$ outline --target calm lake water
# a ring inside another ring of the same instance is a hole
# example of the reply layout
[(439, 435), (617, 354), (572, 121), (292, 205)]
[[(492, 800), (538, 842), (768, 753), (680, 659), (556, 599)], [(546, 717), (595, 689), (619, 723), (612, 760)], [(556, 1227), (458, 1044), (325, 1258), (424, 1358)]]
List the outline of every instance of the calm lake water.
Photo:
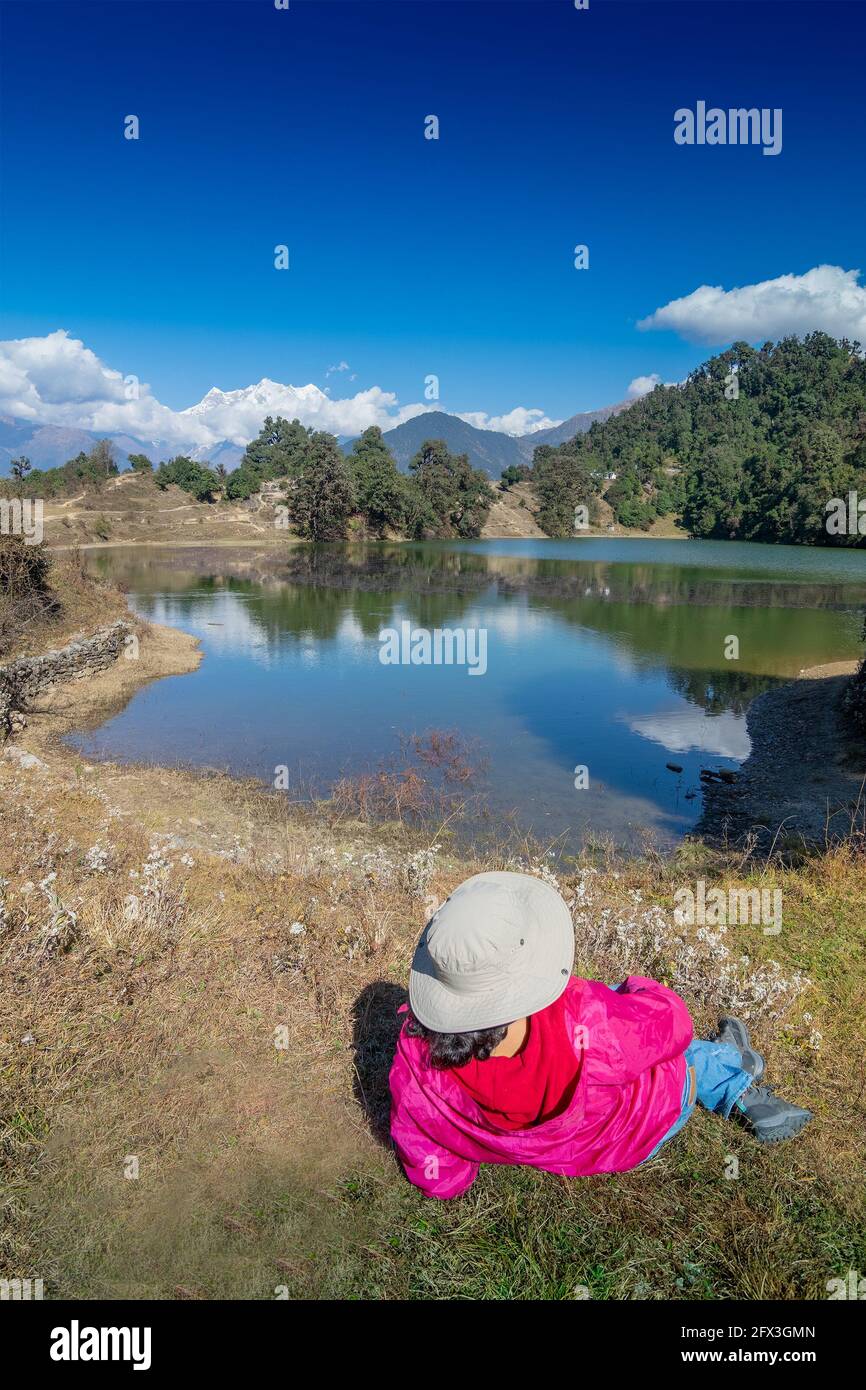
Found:
[[(575, 846), (591, 831), (633, 845), (646, 833), (667, 844), (686, 833), (701, 814), (700, 768), (734, 768), (750, 753), (744, 713), (752, 697), (810, 665), (858, 657), (866, 593), (866, 553), (709, 542), (583, 539), (572, 541), (501, 541), (370, 546), (287, 546), (283, 552), (146, 548), (91, 551), (92, 566), (127, 584), (136, 612), (199, 636), (206, 657), (197, 672), (152, 683), (103, 726), (72, 739), (86, 757), (215, 767), (273, 782), (276, 766), (287, 765), (292, 779), (322, 793), (341, 775), (373, 770), (399, 753), (401, 737), (434, 729), (459, 731), (485, 759), (484, 792), (494, 819)], [(407, 620), (414, 627), (487, 629), (487, 673), (472, 677), (464, 666), (382, 665), (379, 632)], [(575, 789), (576, 767), (588, 768), (589, 787)], [(739, 659), (725, 659), (726, 641), (739, 639)]]

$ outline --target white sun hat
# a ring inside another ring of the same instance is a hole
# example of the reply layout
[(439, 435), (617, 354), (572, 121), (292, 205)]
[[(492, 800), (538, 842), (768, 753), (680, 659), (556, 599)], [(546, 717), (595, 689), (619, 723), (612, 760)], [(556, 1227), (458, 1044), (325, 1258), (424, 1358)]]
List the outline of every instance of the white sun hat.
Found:
[(538, 1012), (560, 997), (570, 978), (574, 956), (574, 934), (570, 912), (558, 891), (537, 877), (513, 872), (486, 872), (469, 878), (441, 905), (426, 926), (416, 949), (410, 974), (409, 993), (411, 1012), (421, 1024), (437, 1032), (467, 1032), (498, 1026)]

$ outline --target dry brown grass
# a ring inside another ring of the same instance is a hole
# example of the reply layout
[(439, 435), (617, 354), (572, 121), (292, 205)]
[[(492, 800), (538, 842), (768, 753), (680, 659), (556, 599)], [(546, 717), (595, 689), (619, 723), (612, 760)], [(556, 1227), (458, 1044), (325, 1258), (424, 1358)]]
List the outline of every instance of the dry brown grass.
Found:
[[(176, 833), (155, 845), (151, 834), (112, 815), (98, 789), (81, 789), (52, 770), (24, 787), (11, 787), (8, 763), (1, 774), (7, 807), (15, 806), (20, 821), (4, 842), (5, 914), (0, 940), (3, 1046), (3, 1154), (9, 1173), (3, 1270), (48, 1263), (75, 1211), (98, 1231), (106, 1220), (122, 1241), (180, 1218), (200, 1201), (227, 1220), (254, 1175), (304, 1185), (308, 1194), (360, 1157), (371, 1142), (353, 1102), (352, 1006), (373, 973), (395, 968), (395, 947), (406, 927), (407, 896), (396, 887), (377, 888), (360, 864), (336, 892), (332, 857), (310, 849), (307, 834), (283, 822), (269, 827), (275, 840), (284, 839), (286, 853), (262, 863), (254, 845), (230, 841), (204, 857), (192, 848), (187, 865)], [(136, 1184), (123, 1180), (124, 1160), (136, 1154), (142, 1177)], [(60, 938), (52, 932), (59, 913), (75, 926)], [(417, 928), (420, 903), (410, 907)]]
[(84, 489), (66, 499), (51, 499), (45, 502), (45, 543), (50, 547), (137, 544), (210, 545), (230, 542), (236, 544), (254, 540), (261, 545), (285, 540), (286, 532), (275, 528), (276, 514), (273, 505), (260, 505), (258, 500), (242, 503), (219, 500), (212, 503), (198, 502), (174, 484), (161, 491), (149, 474), (126, 472), (107, 480), (97, 489)]
[[(26, 774), (4, 759), (0, 781), (11, 819), (0, 870), (6, 881), (1, 973), (5, 1187), (3, 1271), (46, 1278), (52, 1294), (266, 1297), (282, 1282), (301, 1296), (362, 1292), (371, 1250), (386, 1260), (395, 1212), (415, 1204), (381, 1143), (387, 1132), (387, 1074), (411, 951), (429, 902), (481, 866), (446, 853), (418, 858), (418, 843), (396, 827), (385, 833), (359, 823), (329, 828), (309, 817), (299, 823), (276, 799), (237, 788), (232, 812), (222, 804), (223, 780), (147, 771), (82, 775), (60, 760)], [(495, 1241), (516, 1184), (543, 1229), (554, 1220), (608, 1219), (632, 1250), (628, 1278), (605, 1240), (613, 1296), (629, 1296), (646, 1253), (695, 1220), (676, 1174), (699, 1167), (706, 1187), (732, 1145), (749, 1167), (754, 1188), (710, 1192), (714, 1282), (706, 1297), (727, 1286), (746, 1298), (769, 1289), (789, 1297), (792, 1280), (832, 1276), (840, 1222), (854, 1232), (862, 1160), (862, 1065), (851, 1017), (863, 1005), (861, 977), (853, 974), (851, 894), (866, 887), (862, 861), (840, 858), (788, 876), (786, 902), (796, 893), (792, 927), (781, 942), (747, 941), (754, 964), (780, 949), (821, 978), (780, 1018), (757, 1022), (777, 1079), (815, 1107), (819, 1119), (800, 1146), (769, 1156), (712, 1121), (695, 1127), (659, 1178), (636, 1174), (590, 1186), (490, 1169), (463, 1207), (463, 1240)], [(579, 964), (588, 974), (622, 974), (621, 942), (610, 923), (634, 921), (632, 968), (653, 966), (639, 923), (645, 902), (668, 903), (676, 876), (659, 865), (633, 864), (565, 876), (561, 887), (576, 900), (587, 883), (593, 897), (578, 939)], [(415, 1249), (391, 1267), (392, 1295), (408, 1272), (430, 1296), (477, 1274), (451, 1265), (452, 1216), (437, 1215), (444, 1244)], [(794, 1206), (807, 1192), (819, 1206), (812, 1266), (763, 1270), (763, 1243), (778, 1225), (789, 1230)], [(707, 972), (696, 974), (695, 1008), (709, 1021), (719, 1002)], [(126, 778), (146, 811), (144, 826), (118, 812)], [(74, 929), (45, 950), (59, 907), (74, 916)], [(821, 1052), (810, 1049), (807, 1004), (825, 1035)], [(236, 830), (204, 848), (219, 818)], [(834, 928), (822, 941), (814, 931), (815, 912)], [(503, 1235), (498, 1260), (516, 1260), (516, 1251)], [(139, 1161), (138, 1181), (122, 1176), (130, 1155)]]

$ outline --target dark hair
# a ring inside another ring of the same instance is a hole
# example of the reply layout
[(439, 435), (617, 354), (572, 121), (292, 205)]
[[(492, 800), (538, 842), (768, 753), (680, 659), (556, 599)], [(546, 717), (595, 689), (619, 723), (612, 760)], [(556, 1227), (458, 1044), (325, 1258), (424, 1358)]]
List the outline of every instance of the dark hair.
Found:
[(505, 1024), (490, 1028), (459, 1033), (438, 1032), (423, 1026), (410, 1012), (406, 1026), (409, 1036), (422, 1039), (428, 1043), (430, 1065), (437, 1069), (448, 1069), (462, 1066), (473, 1059), (480, 1061), (487, 1060), (498, 1045), (503, 1041), (510, 1025)]

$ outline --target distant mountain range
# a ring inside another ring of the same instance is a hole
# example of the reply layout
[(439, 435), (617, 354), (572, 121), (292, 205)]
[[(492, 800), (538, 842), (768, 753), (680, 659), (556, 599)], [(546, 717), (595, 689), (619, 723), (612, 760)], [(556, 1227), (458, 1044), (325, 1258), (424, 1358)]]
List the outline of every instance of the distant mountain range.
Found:
[[(627, 408), (633, 402), (626, 401), (595, 411), (578, 413), (556, 426), (520, 436), (513, 436), (496, 431), (477, 428), (456, 416), (437, 410), (419, 415), (384, 433), (384, 437), (402, 472), (407, 471), (409, 463), (426, 439), (443, 439), (452, 453), (467, 454), (472, 464), (497, 479), (508, 466), (531, 464), (535, 448), (542, 444), (557, 445), (588, 431), (594, 422), (603, 421)], [(342, 445), (344, 452), (349, 452), (354, 441), (349, 439)]]
[[(518, 438), (494, 431), (477, 428), (455, 416), (441, 411), (423, 413), (384, 433), (384, 439), (394, 456), (400, 470), (406, 473), (410, 461), (427, 439), (443, 439), (452, 453), (466, 453), (473, 465), (498, 478), (507, 467), (527, 460), (519, 447)], [(342, 445), (344, 452), (349, 453), (354, 441), (350, 439)]]
[[(8, 475), (11, 459), (25, 455), (35, 467), (49, 468), (61, 465), (81, 452), (90, 450), (98, 440), (109, 436), (80, 429), (51, 425), (39, 425), (0, 414), (0, 475)], [(111, 437), (116, 449), (118, 464), (122, 466), (130, 453), (145, 452), (152, 456), (152, 447), (123, 433)]]
[[(629, 407), (630, 400), (595, 411), (578, 413), (554, 427), (517, 437), (476, 427), (454, 415), (441, 411), (425, 412), (384, 433), (400, 469), (404, 471), (425, 440), (441, 437), (452, 452), (467, 454), (472, 464), (497, 479), (508, 466), (531, 463), (534, 449), (541, 444), (557, 445), (589, 429), (596, 420), (601, 421)], [(40, 425), (0, 415), (0, 475), (8, 475), (11, 459), (24, 454), (34, 466), (45, 469), (60, 466), (80, 452), (90, 450), (99, 439), (110, 438), (115, 447), (118, 466), (123, 470), (131, 453), (143, 453), (155, 464), (184, 451), (176, 440), (141, 440), (125, 434), (114, 435), (54, 425)], [(190, 446), (186, 452), (198, 461), (224, 465), (229, 472), (240, 463), (244, 447), (225, 440), (211, 446)], [(200, 405), (185, 413), (207, 413), (210, 393)], [(344, 452), (350, 452), (352, 439), (339, 440)], [(264, 400), (262, 420), (269, 411)]]
[(519, 443), (529, 451), (531, 463), (531, 452), (540, 444), (559, 445), (579, 434), (588, 432), (592, 425), (597, 422), (603, 422), (612, 416), (620, 413), (633, 404), (634, 400), (626, 400), (597, 410), (575, 414), (556, 426), (519, 437)]
[[(184, 451), (183, 446), (168, 440), (143, 440), (124, 433), (112, 434), (54, 425), (39, 425), (0, 414), (0, 476), (8, 476), (11, 459), (24, 455), (34, 467), (47, 469), (60, 466), (81, 452), (87, 452), (101, 439), (110, 438), (113, 444), (118, 467), (123, 470), (130, 454), (144, 453), (155, 465)], [(243, 448), (225, 440), (215, 445), (190, 447), (186, 451), (190, 457), (216, 465), (219, 461), (230, 471), (237, 466), (244, 452)]]

